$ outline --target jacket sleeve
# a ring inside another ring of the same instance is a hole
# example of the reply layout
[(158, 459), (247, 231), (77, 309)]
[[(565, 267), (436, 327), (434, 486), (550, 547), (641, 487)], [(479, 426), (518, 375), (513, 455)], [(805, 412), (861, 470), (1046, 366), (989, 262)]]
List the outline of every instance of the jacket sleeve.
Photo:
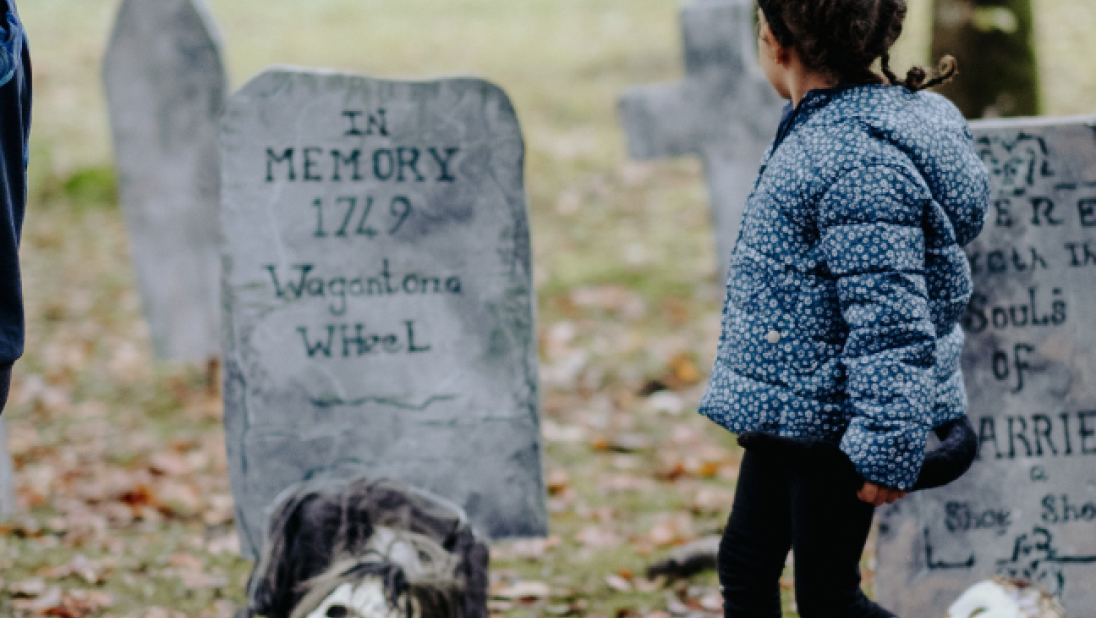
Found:
[(930, 314), (924, 270), (925, 239), (922, 227), (923, 212), (928, 200), (927, 192), (895, 167), (879, 165), (850, 171), (836, 181), (819, 202), (818, 219), (821, 248), (829, 270), (835, 278), (840, 307), (848, 332), (842, 358), (846, 373), (846, 396), (854, 415), (840, 445), (865, 480), (906, 491), (914, 485), (922, 465), (934, 398), (935, 333)]
[(29, 54), (21, 24), (5, 0), (0, 0), (0, 99), (0, 368), (8, 367), (23, 354), (24, 342), (24, 312), (21, 288), (18, 253), (27, 195), (26, 180), (27, 148), (30, 122), (31, 90), (31, 73)]

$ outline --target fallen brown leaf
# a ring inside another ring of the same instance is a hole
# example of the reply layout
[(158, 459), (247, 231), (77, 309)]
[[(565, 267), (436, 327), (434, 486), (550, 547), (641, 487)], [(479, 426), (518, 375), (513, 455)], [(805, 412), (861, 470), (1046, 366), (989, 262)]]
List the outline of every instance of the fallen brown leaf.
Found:
[(559, 443), (574, 444), (585, 442), (587, 438), (587, 433), (585, 429), (578, 425), (560, 423), (549, 419), (542, 420), (542, 433), (546, 441)]
[(546, 476), (546, 487), (550, 495), (557, 495), (570, 487), (570, 476), (566, 470), (554, 470)]
[(690, 355), (686, 353), (680, 353), (672, 358), (669, 364), (671, 374), (680, 385), (685, 386), (690, 386), (699, 383), (702, 378), (702, 374), (693, 361)]
[(240, 553), (240, 548), (238, 535), (234, 531), (222, 536), (213, 538), (205, 544), (205, 551), (213, 555), (230, 554), (234, 555)]
[(94, 562), (81, 555), (77, 555), (67, 564), (57, 567), (40, 569), (36, 574), (42, 577), (53, 579), (75, 576), (81, 578), (90, 585), (100, 584), (104, 578), (104, 565), (99, 562)]
[(681, 602), (671, 589), (665, 592), (667, 609), (669, 613), (675, 616), (685, 616), (692, 613), (692, 608)]
[(637, 452), (647, 450), (653, 447), (653, 441), (646, 435), (638, 433), (625, 433), (614, 436), (609, 443), (608, 448), (616, 452), (627, 453)]
[(655, 525), (647, 535), (647, 539), (658, 548), (680, 545), (689, 542), (695, 538), (691, 519), (687, 514), (675, 513), (670, 518)]
[(191, 483), (177, 481), (165, 480), (156, 486), (154, 504), (165, 515), (185, 518), (195, 516), (202, 512), (204, 506), (200, 491)]
[(203, 514), (203, 521), (209, 526), (215, 526), (229, 524), (233, 523), (235, 519), (235, 507), (233, 497), (229, 494), (215, 494), (208, 496), (205, 511)]
[(204, 567), (203, 561), (191, 554), (179, 554), (174, 554), (169, 558), (168, 562), (171, 566), (188, 571), (201, 571)]
[(616, 574), (610, 574), (605, 577), (605, 582), (608, 587), (619, 592), (632, 592), (633, 588), (630, 582), (626, 579)]
[(190, 462), (187, 457), (176, 452), (169, 451), (158, 453), (152, 456), (150, 463), (149, 468), (153, 473), (170, 476), (181, 476), (187, 474), (191, 471), (191, 467)]
[(41, 596), (32, 600), (20, 599), (12, 601), (12, 607), (18, 611), (38, 616), (48, 616), (54, 618), (86, 618), (98, 613), (103, 609), (113, 604), (113, 599), (111, 595), (103, 591), (73, 590), (64, 593), (59, 587), (51, 587)]
[(16, 610), (37, 615), (45, 615), (52, 610), (61, 606), (63, 602), (63, 595), (60, 587), (55, 586), (47, 589), (29, 599), (17, 599), (12, 601), (12, 607)]
[(682, 478), (688, 474), (683, 464), (679, 462), (676, 462), (669, 466), (662, 468), (655, 472), (655, 478), (667, 482), (674, 482)]
[(543, 557), (547, 552), (560, 546), (563, 542), (559, 537), (553, 536), (548, 538), (534, 539), (523, 539), (496, 546), (492, 548), (493, 557), (504, 558), (511, 558), (538, 559)]
[(583, 545), (594, 548), (605, 548), (617, 546), (622, 542), (621, 538), (612, 532), (595, 526), (587, 526), (580, 531), (575, 537), (576, 541)]
[(729, 511), (733, 503), (734, 497), (734, 492), (728, 490), (705, 487), (699, 490), (694, 496), (691, 507), (694, 512), (701, 513), (721, 514)]
[(45, 594), (47, 590), (47, 584), (42, 578), (34, 578), (18, 582), (13, 582), (8, 588), (10, 594), (16, 598), (32, 598), (41, 596)]
[(491, 592), (491, 596), (498, 599), (519, 600), (548, 598), (551, 594), (551, 590), (547, 583), (532, 581), (520, 581)]
[(698, 603), (702, 609), (713, 612), (722, 611), (723, 607), (723, 601), (722, 594), (718, 591), (710, 591), (699, 599)]

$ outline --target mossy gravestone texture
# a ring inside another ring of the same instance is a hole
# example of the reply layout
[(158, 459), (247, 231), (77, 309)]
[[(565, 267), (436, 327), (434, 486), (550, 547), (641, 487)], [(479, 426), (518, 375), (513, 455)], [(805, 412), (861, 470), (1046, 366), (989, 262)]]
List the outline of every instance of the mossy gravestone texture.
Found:
[(161, 358), (189, 361), (206, 361), (219, 355), (219, 171), (217, 146), (218, 124), (228, 89), (217, 35), (211, 17), (200, 0), (125, 0), (121, 5), (105, 60), (103, 72), (113, 133), (119, 188), (129, 239), (131, 257), (154, 347)]
[(753, 0), (699, 0), (685, 4), (680, 13), (687, 76), (684, 83), (640, 86), (625, 92), (620, 103), (621, 119), (628, 136), (629, 154), (637, 159), (698, 155), (702, 156), (711, 202), (719, 272), (725, 276), (748, 197), (755, 181), (763, 154), (776, 132), (784, 103), (766, 79), (756, 61), (756, 38), (754, 31), (756, 4)]
[(903, 616), (944, 616), (948, 605), (972, 584), (996, 574), (1029, 579), (1062, 598), (1071, 618), (1096, 617), (1096, 118), (1076, 120), (1022, 120), (973, 123), (972, 127), (981, 157), (991, 172), (992, 198), (983, 233), (967, 248), (975, 284), (973, 298), (963, 322), (967, 337), (962, 361), (970, 404), (969, 415), (980, 440), (980, 455), (971, 472), (953, 485), (909, 497), (881, 514), (876, 589), (885, 606)]
[(314, 70), (274, 69), (259, 75), (229, 101), (222, 128), (224, 265), (225, 422), (233, 490), (244, 552), (254, 555), (265, 532), (266, 512), (279, 492), (295, 482), (323, 476), (389, 477), (446, 497), (463, 507), (476, 527), (494, 538), (544, 534), (547, 527), (540, 459), (534, 306), (526, 200), (523, 185), (523, 141), (512, 104), (499, 88), (475, 78), (403, 83)]

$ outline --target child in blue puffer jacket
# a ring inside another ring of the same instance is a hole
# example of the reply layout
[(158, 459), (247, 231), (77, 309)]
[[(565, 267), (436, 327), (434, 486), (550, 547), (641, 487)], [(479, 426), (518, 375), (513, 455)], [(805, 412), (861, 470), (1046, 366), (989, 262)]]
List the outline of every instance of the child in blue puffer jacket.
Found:
[[(926, 71), (916, 67), (901, 81), (890, 69), (888, 51), (901, 32), (906, 0), (760, 0), (759, 58), (769, 80), (780, 94), (791, 101), (749, 200), (731, 266), (717, 358), (700, 411), (741, 438), (744, 454), (733, 509), (720, 550), (719, 567), (727, 618), (781, 617), (779, 579), (789, 551), (794, 551), (797, 605), (803, 618), (893, 616), (861, 593), (859, 564), (876, 506), (894, 502), (913, 489), (944, 483), (964, 472), (974, 457), (973, 433), (966, 418), (966, 398), (959, 362), (964, 337), (958, 323), (971, 295), (970, 268), (962, 248), (980, 232), (988, 200), (988, 174), (976, 153), (964, 118), (945, 98), (922, 91), (952, 77), (955, 60), (943, 62), (940, 76), (926, 83)], [(946, 446), (926, 462), (926, 439), (934, 429)], [(879, 59), (885, 80), (870, 68)]]

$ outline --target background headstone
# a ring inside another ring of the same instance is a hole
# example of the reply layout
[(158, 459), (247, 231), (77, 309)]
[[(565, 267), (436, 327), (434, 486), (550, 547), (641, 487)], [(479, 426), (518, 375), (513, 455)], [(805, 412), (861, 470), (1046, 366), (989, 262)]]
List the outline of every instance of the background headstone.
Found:
[(540, 449), (533, 286), (523, 168), (524, 145), (513, 107), (501, 89), (475, 78), (414, 82), (388, 81), (328, 72), (278, 69), (259, 75), (229, 101), (222, 132), (224, 263), (225, 422), (231, 474), (243, 551), (254, 555), (263, 535), (264, 512), (283, 488), (308, 478), (361, 475), (394, 479), (450, 499), (465, 509), (474, 525), (492, 538), (540, 535), (547, 531)]
[(695, 0), (683, 6), (681, 16), (687, 77), (682, 84), (651, 85), (632, 88), (623, 95), (620, 104), (621, 118), (627, 133), (630, 156), (637, 159), (698, 155), (703, 158), (712, 210), (719, 270), (722, 276), (726, 273), (746, 203), (758, 173), (762, 156), (775, 135), (785, 103), (767, 81), (756, 61), (756, 39), (754, 27), (756, 4), (753, 0)]
[(14, 514), (16, 510), (16, 497), (14, 475), (14, 465), (10, 454), (5, 420), (0, 419), (0, 518)]
[(119, 189), (129, 237), (131, 257), (155, 349), (161, 358), (204, 362), (219, 355), (219, 170), (217, 144), (218, 121), (228, 92), (217, 33), (211, 17), (200, 0), (125, 0), (121, 6), (104, 63), (104, 76), (114, 140)]
[(990, 121), (972, 124), (979, 153), (991, 172), (992, 198), (983, 234), (968, 247), (976, 291), (963, 323), (967, 338), (962, 361), (970, 404), (969, 415), (981, 442), (980, 456), (970, 473), (949, 487), (917, 494), (898, 503), (881, 515), (876, 590), (885, 606), (903, 616), (943, 616), (949, 604), (974, 583), (996, 574), (1029, 579), (1061, 597), (1071, 618), (1096, 617), (1096, 163), (1096, 117), (1091, 119)]

